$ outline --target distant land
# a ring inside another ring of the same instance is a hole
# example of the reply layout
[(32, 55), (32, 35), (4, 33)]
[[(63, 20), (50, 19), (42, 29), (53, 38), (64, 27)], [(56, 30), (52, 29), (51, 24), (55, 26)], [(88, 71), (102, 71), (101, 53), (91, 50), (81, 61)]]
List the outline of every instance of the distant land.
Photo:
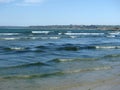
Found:
[(63, 29), (68, 30), (120, 30), (120, 25), (47, 25), (43, 26), (39, 25), (41, 26), (37, 25), (39, 26), (0, 26), (0, 29), (35, 29), (39, 30), (37, 29), (42, 30), (46, 30), (50, 29), (51, 30), (61, 30), (59, 29), (65, 30)]

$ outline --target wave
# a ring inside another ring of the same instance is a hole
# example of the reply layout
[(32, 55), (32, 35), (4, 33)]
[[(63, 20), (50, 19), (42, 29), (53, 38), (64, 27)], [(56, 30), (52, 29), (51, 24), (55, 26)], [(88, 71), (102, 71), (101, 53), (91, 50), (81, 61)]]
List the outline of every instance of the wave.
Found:
[(16, 35), (20, 35), (20, 33), (0, 33), (0, 36), (9, 36)]
[(77, 46), (73, 45), (67, 45), (67, 43), (64, 47), (64, 45), (60, 46), (57, 47), (57, 46), (52, 47), (48, 46), (41, 46), (43, 45), (38, 46), (31, 48), (33, 47), (29, 48), (31, 47), (18, 47), (20, 46), (16, 47), (18, 46), (12, 47), (0, 47), (2, 50), (6, 51), (10, 51), (23, 52), (44, 52), (45, 50), (52, 49), (50, 50), (54, 49), (53, 50), (55, 49), (61, 51), (59, 50), (70, 51), (78, 51), (84, 49), (90, 49), (90, 50), (94, 49), (92, 50), (97, 49), (95, 50), (100, 49), (120, 49), (120, 46), (83, 46), (75, 45)]
[(0, 40), (33, 40), (44, 39), (42, 40), (47, 39), (60, 39), (60, 37), (34, 37), (36, 36), (32, 37), (27, 36), (29, 37), (22, 36), (24, 37), (1, 37)]
[(3, 37), (5, 38), (0, 38), (0, 40), (19, 40), (21, 38), (15, 37)]
[(49, 39), (60, 39), (60, 37), (49, 37)]
[(47, 34), (51, 31), (32, 31), (33, 34)]
[(17, 53), (28, 52), (45, 52), (46, 49), (48, 49), (50, 48), (46, 46), (42, 46), (30, 47), (18, 47), (20, 46), (16, 47), (18, 46), (12, 47), (2, 47), (1, 45), (0, 49), (6, 52), (13, 52)]
[(96, 49), (120, 49), (120, 46), (95, 46)]
[(115, 35), (108, 35), (105, 37), (109, 37), (112, 38), (117, 36)]
[(66, 58), (60, 59), (57, 58), (50, 61), (51, 62), (67, 62), (80, 61), (86, 61), (99, 60), (96, 58), (80, 58), (68, 59), (64, 59)]
[(14, 68), (23, 68), (28, 67), (41, 66), (47, 66), (49, 65), (41, 62), (36, 62), (34, 63), (28, 63), (19, 65), (7, 67), (3, 67), (3, 69)]
[(105, 70), (112, 69), (112, 67), (110, 66), (99, 66), (101, 67), (88, 68), (81, 69), (73, 70), (63, 71), (64, 75), (66, 72), (66, 74), (75, 73), (85, 72), (90, 71), (94, 71)]
[(46, 51), (37, 49), (35, 50), (31, 50), (32, 52), (41, 53)]
[(41, 46), (37, 46), (34, 48), (43, 49), (49, 49), (47, 48), (49, 47), (45, 46), (39, 45)]
[(40, 74), (26, 75), (16, 75), (3, 77), (0, 79), (26, 79), (39, 78), (43, 78), (53, 76), (59, 76), (65, 74), (62, 72), (54, 72), (52, 73)]
[(112, 33), (108, 33), (111, 35), (120, 35), (120, 32), (110, 32)]
[(72, 51), (77, 51), (81, 49), (120, 49), (120, 46), (109, 46), (95, 45), (75, 45), (69, 44), (71, 45), (66, 44), (64, 45), (63, 45), (56, 49), (59, 50)]
[(33, 40), (40, 39), (40, 37), (25, 37), (27, 38), (23, 38), (23, 40), (28, 39), (29, 40)]
[(71, 33), (67, 32), (69, 33), (63, 33), (66, 35), (104, 35), (104, 33), (73, 33), (69, 32)]
[(103, 66), (99, 67), (89, 68), (81, 69), (71, 70), (59, 71), (50, 73), (40, 74), (24, 75), (13, 75), (1, 77), (0, 79), (26, 79), (39, 78), (44, 78), (54, 76), (58, 76), (68, 74), (73, 74), (83, 72), (96, 71), (103, 70), (107, 70), (113, 68), (110, 66)]
[(99, 45), (101, 46), (94, 45), (96, 46), (92, 45), (94, 46), (90, 45), (92, 46), (84, 46), (79, 48), (84, 49), (120, 49), (120, 46), (105, 46)]
[(48, 64), (46, 64), (41, 62), (38, 62), (34, 63), (29, 63), (17, 66), (13, 66), (16, 68), (20, 67), (24, 67), (37, 66), (43, 66)]
[(28, 50), (30, 48), (26, 47), (5, 47), (4, 50), (11, 51), (21, 51)]
[(63, 46), (65, 47), (61, 47), (57, 48), (57, 50), (61, 50), (72, 51), (78, 51), (80, 48), (77, 46)]
[(109, 54), (111, 55), (106, 55), (101, 58), (111, 58), (120, 57), (120, 54)]
[(71, 36), (69, 37), (73, 39), (78, 38), (77, 36)]
[(32, 49), (31, 51), (36, 52), (45, 52), (46, 49), (49, 49), (49, 46), (43, 46), (42, 45), (34, 47), (33, 51)]

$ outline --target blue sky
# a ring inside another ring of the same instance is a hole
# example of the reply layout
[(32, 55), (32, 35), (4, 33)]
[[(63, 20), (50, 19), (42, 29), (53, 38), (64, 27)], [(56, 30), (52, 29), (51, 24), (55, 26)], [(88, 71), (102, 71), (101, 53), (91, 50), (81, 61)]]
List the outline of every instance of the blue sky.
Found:
[(93, 24), (98, 25), (120, 25), (120, 0), (0, 0), (0, 26), (4, 26), (6, 25), (17, 26), (40, 25), (65, 25), (73, 24), (81, 25), (79, 24), (89, 25)]

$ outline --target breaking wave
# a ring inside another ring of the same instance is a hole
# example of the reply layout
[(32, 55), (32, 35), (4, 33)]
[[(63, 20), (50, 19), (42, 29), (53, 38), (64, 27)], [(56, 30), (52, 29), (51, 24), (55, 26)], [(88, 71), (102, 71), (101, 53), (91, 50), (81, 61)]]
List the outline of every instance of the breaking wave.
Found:
[(47, 34), (51, 31), (32, 31), (33, 34)]
[(99, 66), (101, 67), (88, 68), (80, 69), (72, 70), (64, 71), (62, 72), (67, 74), (68, 72), (68, 74), (73, 73), (85, 72), (90, 71), (96, 71), (103, 70), (112, 69), (112, 67), (110, 66)]
[(120, 46), (95, 46), (96, 49), (120, 49)]
[(0, 33), (0, 36), (9, 36), (16, 35), (20, 35), (20, 33)]
[(70, 44), (70, 45), (67, 44), (65, 45), (60, 46), (56, 49), (59, 50), (72, 51), (77, 51), (83, 49), (120, 49), (120, 46), (112, 46), (106, 45), (108, 46), (96, 45), (74, 45)]
[(69, 32), (71, 33), (67, 32), (69, 33), (65, 33), (65, 35), (104, 35), (104, 33), (75, 33)]
[(30, 48), (26, 47), (5, 47), (4, 50), (9, 51), (26, 51)]
[(5, 38), (0, 38), (0, 40), (18, 40), (22, 38), (17, 37), (3, 37)]

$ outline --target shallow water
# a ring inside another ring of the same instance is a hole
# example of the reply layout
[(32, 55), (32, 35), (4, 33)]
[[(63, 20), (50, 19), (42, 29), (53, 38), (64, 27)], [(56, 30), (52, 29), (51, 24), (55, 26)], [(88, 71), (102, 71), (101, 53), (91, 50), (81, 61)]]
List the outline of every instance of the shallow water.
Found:
[[(37, 89), (39, 86), (39, 89), (43, 90), (43, 88), (51, 87), (52, 88), (54, 86), (58, 87), (63, 85), (66, 84), (82, 83), (90, 81), (93, 81), (106, 78), (109, 78), (119, 74), (118, 69), (114, 69), (120, 65), (120, 35), (119, 31), (115, 31), (109, 30), (111, 31), (93, 30), (39, 30), (17, 29), (13, 29), (15, 30), (9, 29), (0, 29), (0, 81), (2, 89), (6, 83), (8, 83), (8, 87), (11, 87), (11, 90), (16, 90), (14, 89), (18, 88), (18, 90), (25, 89), (32, 90), (33, 87)], [(18, 83), (14, 86), (15, 82)], [(116, 74), (113, 73), (115, 72)], [(24, 87), (19, 87), (22, 86)], [(29, 87), (31, 88), (26, 88)]]

